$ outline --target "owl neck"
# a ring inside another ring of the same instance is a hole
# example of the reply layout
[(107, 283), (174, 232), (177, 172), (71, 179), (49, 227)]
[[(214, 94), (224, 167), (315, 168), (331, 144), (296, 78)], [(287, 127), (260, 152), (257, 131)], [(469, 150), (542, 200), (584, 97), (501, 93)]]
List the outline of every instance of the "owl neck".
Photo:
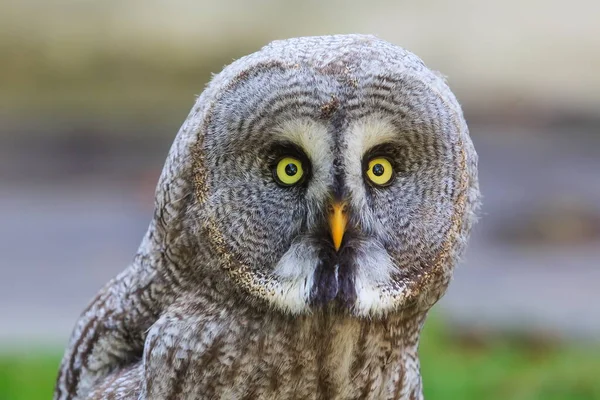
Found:
[[(247, 377), (243, 379), (234, 378), (236, 394), (255, 393), (257, 398), (358, 399), (389, 399), (404, 400), (422, 399), (421, 379), (417, 352), (420, 332), (426, 316), (425, 312), (409, 315), (391, 315), (378, 319), (360, 318), (328, 312), (319, 312), (298, 316), (281, 314), (267, 305), (250, 300), (228, 282), (208, 274), (202, 276), (197, 270), (164, 274), (178, 279), (169, 284), (176, 287), (173, 307), (177, 308), (183, 300), (193, 303), (193, 317), (189, 322), (188, 330), (197, 332), (194, 340), (198, 340), (210, 355), (219, 353), (218, 357), (199, 355), (203, 362), (196, 367), (202, 370), (208, 382), (220, 381), (224, 376)], [(226, 336), (215, 338), (214, 332), (227, 332)], [(281, 385), (295, 389), (291, 394), (283, 390)], [(235, 360), (225, 365), (221, 360)], [(200, 384), (199, 391), (207, 389)], [(269, 382), (259, 377), (268, 377)]]
[[(372, 320), (318, 313), (300, 317), (276, 315), (253, 309), (237, 308), (232, 314), (238, 314), (234, 322), (227, 322), (226, 325), (237, 325), (237, 321), (243, 321), (244, 331), (233, 329), (241, 334), (236, 343), (245, 343), (250, 336), (259, 348), (253, 349), (241, 344), (232, 354), (246, 366), (248, 375), (258, 374), (271, 377), (275, 382), (286, 382), (293, 387), (302, 388), (303, 395), (296, 398), (333, 399), (422, 399), (421, 379), (417, 351), (420, 331), (426, 315), (404, 318), (391, 316), (381, 320)], [(271, 398), (266, 387), (247, 389), (264, 394), (263, 398)], [(272, 398), (288, 398), (275, 391)]]
[[(319, 392), (326, 398), (351, 398), (360, 392), (359, 398), (370, 399), (422, 399), (421, 380), (417, 350), (420, 331), (424, 320), (424, 316), (402, 319), (398, 317), (389, 317), (384, 320), (370, 320), (350, 318), (320, 316), (310, 321), (305, 321), (306, 327), (316, 339), (314, 347), (318, 366), (317, 378), (321, 385)], [(302, 332), (296, 338), (302, 341)], [(311, 348), (309, 340), (305, 347)]]

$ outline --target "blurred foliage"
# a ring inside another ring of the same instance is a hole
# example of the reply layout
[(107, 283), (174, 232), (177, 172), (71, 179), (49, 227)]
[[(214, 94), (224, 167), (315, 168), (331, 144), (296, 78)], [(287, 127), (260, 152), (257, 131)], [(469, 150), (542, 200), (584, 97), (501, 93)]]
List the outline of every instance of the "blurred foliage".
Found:
[(17, 2), (0, 2), (0, 53), (4, 55), (0, 68), (0, 108), (5, 115), (21, 117), (43, 111), (50, 120), (57, 113), (73, 118), (86, 115), (130, 119), (130, 115), (120, 115), (117, 110), (125, 110), (124, 114), (147, 111), (148, 117), (157, 112), (162, 115), (191, 106), (189, 95), (199, 93), (212, 72), (218, 72), (223, 66), (273, 40), (289, 37), (338, 33), (373, 33), (418, 53), (427, 64), (449, 76), (451, 85), (467, 109), (496, 113), (503, 110), (513, 114), (525, 109), (567, 110), (595, 115), (600, 99), (600, 80), (596, 71), (600, 59), (597, 50), (599, 1), (584, 0), (577, 6), (565, 7), (561, 1), (531, 2), (504, 1), (480, 3), (469, 1), (398, 2), (393, 0), (329, 2), (268, 0), (257, 2), (235, 0), (224, 2), (177, 0), (152, 2), (133, 0), (127, 2), (55, 1), (28, 0)]
[[(520, 338), (458, 337), (452, 335), (434, 318), (428, 322), (423, 334), (420, 353), (426, 400), (464, 399), (509, 400), (587, 400), (600, 399), (600, 348), (570, 344)], [(60, 358), (59, 352), (41, 352), (37, 353), (13, 354), (0, 357), (0, 400), (26, 400), (47, 399), (51, 397)]]
[(429, 400), (438, 399), (535, 400), (587, 400), (600, 399), (600, 346), (580, 345), (575, 342), (563, 343), (541, 337), (491, 337), (479, 336), (453, 337), (434, 319), (429, 321), (424, 330), (420, 348), (421, 366), (424, 384), (425, 398)]
[(44, 351), (34, 352), (29, 350), (25, 351), (0, 355), (0, 400), (24, 400), (51, 399), (61, 355), (59, 351)]

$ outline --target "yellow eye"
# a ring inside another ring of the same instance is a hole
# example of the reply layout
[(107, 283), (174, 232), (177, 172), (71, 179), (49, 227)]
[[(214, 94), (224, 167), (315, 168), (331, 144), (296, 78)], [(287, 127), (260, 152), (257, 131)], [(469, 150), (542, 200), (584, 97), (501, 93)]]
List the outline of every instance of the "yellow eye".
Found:
[(393, 176), (393, 168), (390, 162), (387, 158), (381, 157), (375, 157), (369, 161), (368, 166), (366, 173), (369, 180), (374, 184), (380, 186), (384, 186), (388, 185), (391, 181)]
[(301, 161), (295, 158), (291, 157), (284, 157), (278, 162), (274, 171), (274, 176), (276, 181), (280, 184), (284, 186), (291, 186), (296, 184), (301, 181), (304, 174), (303, 167)]

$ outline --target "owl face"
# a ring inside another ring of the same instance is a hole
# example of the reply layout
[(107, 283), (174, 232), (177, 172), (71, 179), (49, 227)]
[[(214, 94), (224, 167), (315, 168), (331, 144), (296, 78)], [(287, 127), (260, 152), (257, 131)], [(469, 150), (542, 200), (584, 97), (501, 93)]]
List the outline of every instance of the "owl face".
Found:
[(378, 316), (416, 304), (428, 307), (444, 292), (454, 263), (469, 229), (468, 213), (474, 176), (473, 151), (456, 100), (440, 94), (430, 82), (407, 70), (364, 59), (346, 58), (342, 55), (321, 64), (303, 61), (258, 62), (225, 80), (206, 112), (196, 156), (200, 163), (201, 177), (193, 219), (203, 222), (202, 237), (208, 240), (220, 260), (217, 273), (227, 273), (248, 297), (266, 302), (284, 312), (298, 314), (324, 309), (361, 316)]

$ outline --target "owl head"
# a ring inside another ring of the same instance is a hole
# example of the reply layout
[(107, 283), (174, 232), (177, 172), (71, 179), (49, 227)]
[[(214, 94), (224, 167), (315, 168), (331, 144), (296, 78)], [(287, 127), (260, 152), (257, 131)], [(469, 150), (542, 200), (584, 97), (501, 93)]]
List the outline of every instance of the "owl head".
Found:
[[(460, 106), (443, 79), (410, 52), (372, 36), (342, 35), (276, 41), (257, 52), (236, 61), (214, 77), (196, 103), (174, 142), (158, 186), (155, 223), (187, 245), (171, 250), (174, 255), (187, 251), (187, 261), (178, 266), (199, 275), (226, 282), (251, 304), (265, 304), (283, 313), (302, 314), (324, 309), (359, 316), (376, 317), (405, 310), (427, 310), (445, 291), (455, 264), (467, 240), (478, 201), (477, 159)], [(188, 254), (191, 248), (202, 256)]]

